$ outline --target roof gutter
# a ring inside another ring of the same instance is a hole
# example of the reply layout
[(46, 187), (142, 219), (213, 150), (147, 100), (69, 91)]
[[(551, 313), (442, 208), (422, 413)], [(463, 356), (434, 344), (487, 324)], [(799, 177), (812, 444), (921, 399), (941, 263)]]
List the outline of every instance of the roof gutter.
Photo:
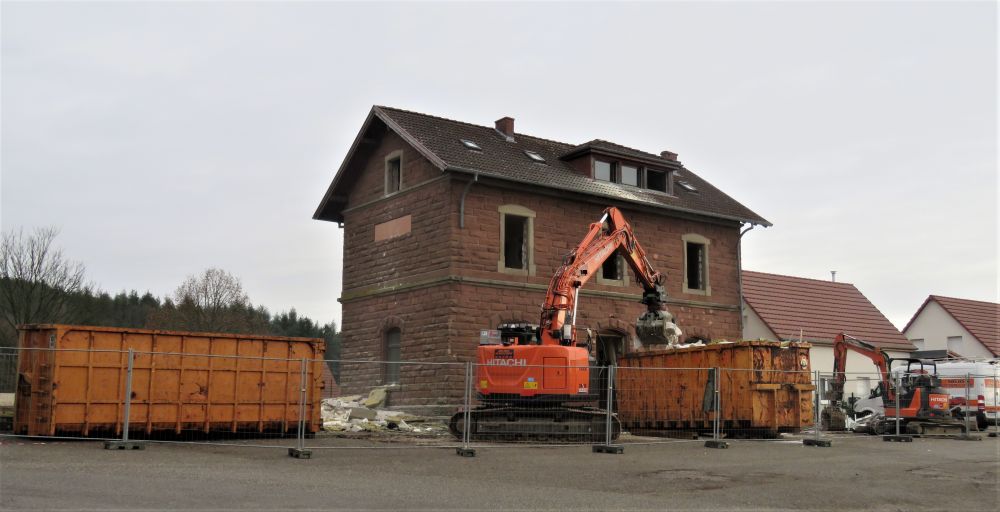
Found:
[[(766, 227), (773, 225), (765, 220), (763, 222), (755, 220), (711, 213), (686, 208), (682, 208), (674, 206), (658, 205), (617, 197), (611, 198), (607, 198), (616, 201), (641, 205), (654, 208), (658, 208), (707, 217), (716, 218), (754, 225), (758, 225)], [(539, 186), (539, 183), (527, 180), (520, 180), (487, 172), (455, 166), (449, 166), (442, 170), (472, 174), (477, 176), (481, 175), (498, 179), (504, 181), (519, 183), (524, 183)], [(573, 188), (548, 185), (541, 185), (547, 188), (588, 195), (595, 197), (608, 197), (594, 194), (589, 194)]]

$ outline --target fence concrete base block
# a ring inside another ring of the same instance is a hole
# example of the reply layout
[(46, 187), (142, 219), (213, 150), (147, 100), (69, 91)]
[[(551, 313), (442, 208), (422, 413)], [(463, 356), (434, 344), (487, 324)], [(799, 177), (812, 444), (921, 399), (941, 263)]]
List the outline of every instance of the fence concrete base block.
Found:
[(142, 441), (105, 441), (104, 446), (105, 449), (132, 450), (144, 450), (146, 446), (146, 443)]
[(828, 447), (832, 446), (831, 440), (825, 439), (803, 439), (803, 444), (807, 446)]
[(707, 440), (704, 445), (704, 446), (709, 448), (726, 449), (729, 447), (727, 442), (720, 440)]
[(456, 454), (463, 457), (475, 457), (475, 449), (458, 447), (456, 450)]
[(883, 437), (883, 441), (892, 442), (912, 442), (913, 436), (907, 435), (885, 435), (881, 437)]
[(961, 434), (955, 437), (956, 440), (967, 441), (981, 441), (982, 437), (978, 435), (973, 435), (965, 433), (966, 434)]
[(302, 449), (294, 448), (288, 448), (288, 455), (295, 458), (304, 459), (311, 459), (311, 450)]
[(593, 445), (592, 448), (593, 453), (623, 454), (624, 446), (620, 445)]

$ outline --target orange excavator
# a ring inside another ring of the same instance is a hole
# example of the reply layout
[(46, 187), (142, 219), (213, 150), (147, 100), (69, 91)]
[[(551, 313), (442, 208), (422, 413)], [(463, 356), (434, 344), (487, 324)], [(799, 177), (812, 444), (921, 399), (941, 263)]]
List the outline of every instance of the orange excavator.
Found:
[[(844, 386), (846, 379), (845, 369), (848, 351), (854, 351), (872, 360), (878, 370), (881, 380), (873, 395), (882, 397), (885, 412), (883, 417), (870, 424), (871, 432), (879, 435), (895, 433), (895, 422), (899, 422), (900, 433), (913, 435), (966, 433), (964, 425), (953, 418), (949, 410), (949, 393), (941, 388), (934, 362), (910, 358), (892, 358), (885, 351), (857, 338), (842, 333), (836, 336), (834, 343), (834, 371), (829, 405), (821, 411), (821, 424), (825, 430), (845, 430), (846, 416), (843, 410)], [(893, 373), (900, 374), (899, 388), (894, 380)], [(894, 370), (893, 363), (899, 363)], [(898, 418), (896, 411), (898, 400)]]
[[(576, 248), (569, 252), (550, 281), (538, 326), (521, 323), (499, 325), (499, 339), (483, 338), (480, 342), (475, 383), (481, 405), (468, 413), (471, 438), (479, 440), (604, 440), (608, 429), (603, 391), (608, 377), (602, 370), (616, 363), (616, 347), (602, 346), (590, 336), (590, 331), (577, 327), (579, 290), (600, 271), (604, 262), (618, 254), (622, 255), (643, 288), (642, 302), (647, 310), (638, 318), (635, 328), (638, 339), (645, 344), (674, 344), (681, 334), (664, 304), (666, 298), (662, 283), (663, 276), (652, 268), (631, 227), (617, 208), (608, 207), (599, 221), (591, 224), (589, 231)], [(451, 433), (460, 438), (466, 428), (464, 411), (450, 419)], [(611, 424), (613, 438), (617, 437), (620, 427), (616, 418)]]

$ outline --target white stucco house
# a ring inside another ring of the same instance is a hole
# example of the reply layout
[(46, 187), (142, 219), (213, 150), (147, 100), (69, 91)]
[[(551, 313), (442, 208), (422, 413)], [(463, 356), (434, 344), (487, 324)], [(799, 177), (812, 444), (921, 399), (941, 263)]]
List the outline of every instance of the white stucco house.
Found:
[[(906, 358), (915, 347), (853, 284), (749, 271), (742, 271), (743, 307), (743, 336), (744, 340), (805, 341), (813, 344), (810, 354), (811, 369), (820, 371), (822, 378), (830, 378), (833, 368), (833, 341), (838, 334), (845, 333), (868, 342), (884, 350), (892, 357)], [(848, 352), (846, 371), (848, 378), (844, 391), (847, 396), (866, 397), (879, 380), (876, 368), (871, 360), (854, 352)]]
[(1000, 357), (1000, 304), (989, 302), (930, 295), (922, 304), (903, 330), (905, 336), (921, 354), (935, 354), (941, 357), (955, 357), (971, 359), (989, 359)]

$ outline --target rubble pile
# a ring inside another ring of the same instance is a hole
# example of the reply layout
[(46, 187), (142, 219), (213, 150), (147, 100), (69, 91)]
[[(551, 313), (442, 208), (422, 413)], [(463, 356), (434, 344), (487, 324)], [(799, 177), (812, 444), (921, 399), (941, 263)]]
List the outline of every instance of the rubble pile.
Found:
[(448, 435), (447, 426), (440, 420), (410, 414), (404, 411), (385, 409), (387, 394), (386, 387), (374, 388), (368, 395), (355, 395), (324, 399), (321, 403), (321, 412), (324, 430), (331, 432), (395, 432), (417, 434)]

